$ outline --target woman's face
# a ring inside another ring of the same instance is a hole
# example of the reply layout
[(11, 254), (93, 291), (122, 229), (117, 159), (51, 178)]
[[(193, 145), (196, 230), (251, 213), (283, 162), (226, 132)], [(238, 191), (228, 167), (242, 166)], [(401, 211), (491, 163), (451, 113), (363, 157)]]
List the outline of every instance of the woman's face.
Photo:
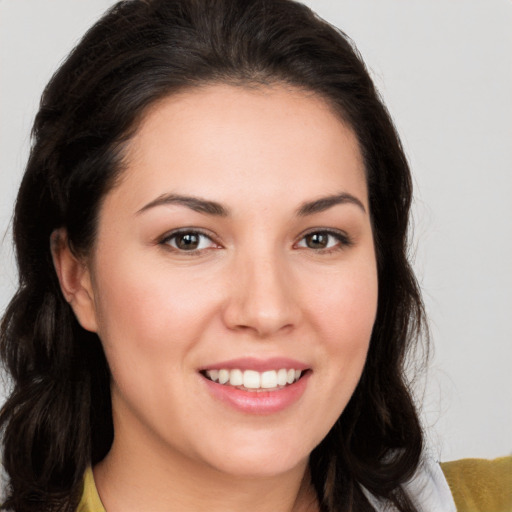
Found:
[(112, 374), (112, 392), (116, 445), (130, 447), (133, 456), (205, 466), (232, 474), (261, 476), (281, 473), (303, 464), (314, 447), (322, 440), (344, 409), (360, 378), (376, 313), (377, 295), (376, 263), (362, 158), (353, 132), (317, 96), (279, 86), (252, 89), (216, 84), (169, 97), (152, 108), (129, 145), (126, 158), (127, 168), (119, 185), (107, 195), (100, 212), (97, 239), (84, 281), (91, 299), (88, 328), (99, 333)]

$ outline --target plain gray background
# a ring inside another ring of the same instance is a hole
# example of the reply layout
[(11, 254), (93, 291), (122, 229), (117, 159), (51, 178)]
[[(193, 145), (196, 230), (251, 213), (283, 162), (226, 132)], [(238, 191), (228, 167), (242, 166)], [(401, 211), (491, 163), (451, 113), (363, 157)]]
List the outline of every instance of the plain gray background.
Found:
[[(415, 178), (414, 239), (415, 268), (423, 290), (430, 321), (434, 355), (422, 398), (424, 422), (433, 447), (442, 460), (471, 456), (492, 457), (512, 453), (512, 177), (512, 1), (506, 0), (310, 0), (306, 2), (322, 16), (345, 32), (356, 42), (395, 121), (411, 164)], [(8, 230), (12, 207), (30, 143), (29, 133), (42, 89), (54, 70), (88, 27), (114, 2), (107, 0), (0, 0), (0, 313), (15, 289), (16, 276)]]

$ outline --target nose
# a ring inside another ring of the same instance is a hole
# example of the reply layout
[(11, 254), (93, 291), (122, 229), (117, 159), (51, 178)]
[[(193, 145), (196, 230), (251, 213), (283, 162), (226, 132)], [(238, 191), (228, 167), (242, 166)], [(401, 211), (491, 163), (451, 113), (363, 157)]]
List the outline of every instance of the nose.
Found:
[(229, 297), (223, 313), (224, 321), (228, 328), (240, 331), (246, 331), (262, 338), (268, 337), (279, 332), (294, 329), (300, 320), (301, 310), (292, 273), (283, 257), (271, 254), (261, 255), (252, 254), (246, 257), (240, 257), (232, 270), (230, 278)]

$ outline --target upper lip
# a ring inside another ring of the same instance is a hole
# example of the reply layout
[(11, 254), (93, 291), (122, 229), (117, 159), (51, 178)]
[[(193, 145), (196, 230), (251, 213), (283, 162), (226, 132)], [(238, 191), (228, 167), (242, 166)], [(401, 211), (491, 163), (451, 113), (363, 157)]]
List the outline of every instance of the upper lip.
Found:
[(217, 370), (224, 369), (230, 370), (234, 369), (247, 370), (252, 370), (260, 372), (282, 369), (282, 368), (300, 370), (304, 371), (310, 368), (307, 364), (290, 358), (282, 357), (274, 357), (265, 359), (261, 359), (252, 357), (244, 357), (222, 361), (206, 365), (198, 370), (203, 371), (217, 369)]

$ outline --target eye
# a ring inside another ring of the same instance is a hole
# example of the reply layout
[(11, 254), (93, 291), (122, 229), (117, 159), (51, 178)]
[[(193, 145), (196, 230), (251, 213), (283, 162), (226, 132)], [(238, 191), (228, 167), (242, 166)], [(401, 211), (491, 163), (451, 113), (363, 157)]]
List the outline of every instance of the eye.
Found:
[(217, 247), (217, 244), (207, 235), (201, 232), (192, 230), (180, 231), (172, 233), (166, 236), (160, 243), (167, 245), (178, 251), (189, 252), (198, 251), (210, 248)]
[(307, 234), (298, 242), (297, 247), (322, 251), (345, 247), (351, 245), (351, 241), (347, 235), (341, 232), (333, 231), (324, 230), (320, 231), (315, 231)]

